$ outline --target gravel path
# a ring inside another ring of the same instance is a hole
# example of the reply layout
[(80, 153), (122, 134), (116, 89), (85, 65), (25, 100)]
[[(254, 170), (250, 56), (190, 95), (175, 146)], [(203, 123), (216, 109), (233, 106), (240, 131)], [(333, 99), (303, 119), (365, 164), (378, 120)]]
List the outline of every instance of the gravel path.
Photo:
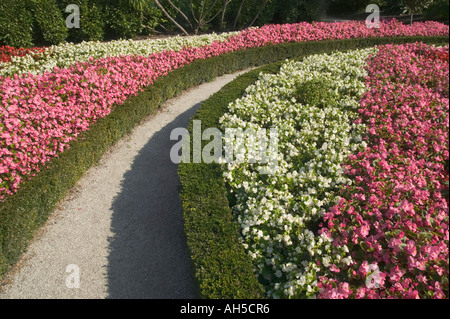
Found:
[(79, 182), (39, 232), (18, 264), (5, 278), (1, 285), (0, 298), (64, 299), (145, 298), (171, 299), (180, 298), (197, 298), (189, 255), (183, 228), (182, 210), (178, 192), (179, 182), (176, 165), (170, 161), (170, 150), (177, 141), (170, 141), (170, 133), (174, 128), (187, 127), (189, 121), (203, 101), (241, 73), (219, 77), (213, 82), (196, 87), (169, 101), (158, 113), (136, 129), (104, 155), (98, 166), (91, 168)]

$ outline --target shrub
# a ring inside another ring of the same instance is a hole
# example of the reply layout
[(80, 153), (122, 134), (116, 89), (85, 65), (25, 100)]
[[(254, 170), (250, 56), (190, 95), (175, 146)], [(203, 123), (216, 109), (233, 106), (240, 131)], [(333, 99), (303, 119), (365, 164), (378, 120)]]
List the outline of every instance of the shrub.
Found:
[(277, 5), (276, 9), (272, 23), (295, 23), (301, 21), (305, 21), (310, 22), (315, 21), (319, 21), (321, 17), (325, 11), (326, 5), (326, 1), (324, 0), (309, 1), (305, 0), (299, 1), (291, 1), (281, 0)]
[[(101, 1), (95, 0), (57, 0), (60, 8), (64, 13), (66, 7), (70, 4), (78, 5), (80, 10), (80, 28), (73, 28), (69, 29), (69, 35), (68, 40), (73, 42), (90, 41), (98, 41), (103, 40), (105, 24), (105, 15)], [(64, 17), (69, 16), (66, 13)]]
[(65, 24), (65, 20), (63, 19), (62, 12), (54, 0), (30, 0), (30, 5), (34, 18), (34, 32), (35, 44), (52, 45), (64, 42), (68, 35), (68, 29)]
[(6, 0), (0, 0), (0, 43), (15, 47), (33, 47), (33, 39), (32, 30), (33, 18), (31, 13), (28, 9), (26, 1)]
[(332, 84), (331, 82), (325, 79), (313, 79), (302, 83), (298, 85), (296, 95), (299, 102), (303, 104), (316, 105), (322, 107), (333, 104), (336, 100), (338, 96), (331, 86)]
[(142, 29), (142, 34), (146, 35), (150, 35), (155, 33), (155, 28), (165, 21), (163, 14), (159, 9), (152, 6), (148, 6), (148, 7), (144, 9), (143, 16), (142, 24), (143, 31)]
[(382, 6), (382, 9), (385, 14), (396, 15), (398, 15), (402, 13), (403, 11), (403, 6), (402, 1), (396, 0), (384, 0), (384, 2)]

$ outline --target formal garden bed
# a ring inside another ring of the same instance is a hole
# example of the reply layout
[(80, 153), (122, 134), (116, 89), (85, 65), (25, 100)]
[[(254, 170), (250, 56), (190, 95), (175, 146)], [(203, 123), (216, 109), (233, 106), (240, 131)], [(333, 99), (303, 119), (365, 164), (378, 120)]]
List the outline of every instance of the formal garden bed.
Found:
[[(299, 56), (392, 43), (425, 42), (440, 44), (448, 43), (448, 27), (434, 22), (418, 23), (408, 27), (392, 20), (382, 24), (380, 29), (368, 29), (364, 23), (358, 22), (273, 25), (226, 34), (152, 41), (68, 44), (27, 51), (4, 48), (0, 66), (1, 116), (0, 135), (1, 139), (0, 188), (1, 202), (0, 265), (3, 274), (18, 259), (35, 231), (46, 219), (67, 191), (86, 170), (97, 161), (104, 152), (149, 114), (183, 90), (223, 74)], [(273, 275), (266, 272), (266, 265), (259, 267), (264, 274), (262, 284), (254, 277), (253, 264), (241, 242), (238, 226), (232, 214), (220, 167), (216, 165), (192, 165), (182, 164), (180, 168), (183, 190), (181, 195), (185, 211), (186, 229), (198, 280), (204, 297), (264, 297), (268, 286), (269, 297), (296, 297), (316, 295), (320, 287), (324, 291), (336, 291), (337, 296), (353, 297), (372, 293), (361, 289), (356, 281), (360, 280), (359, 261), (364, 269), (364, 256), (350, 262), (348, 255), (336, 261), (330, 249), (329, 272), (323, 273), (314, 286), (313, 275), (317, 275), (317, 260), (310, 260), (305, 280), (307, 285), (295, 283), (295, 267), (287, 261), (279, 260)], [(317, 85), (331, 92), (326, 98), (343, 102), (349, 110), (324, 111), (319, 108), (308, 110), (289, 109), (301, 118), (301, 112), (311, 112), (317, 120), (329, 111), (334, 114), (329, 125), (335, 125), (338, 140), (326, 145), (325, 150), (339, 149), (332, 162), (336, 167), (356, 149), (373, 161), (372, 143), (378, 137), (370, 136), (360, 144), (347, 146), (360, 130), (381, 132), (394, 129), (366, 119), (373, 114), (360, 114), (355, 109), (358, 98), (370, 106), (370, 90), (363, 98), (364, 72), (363, 63), (372, 49), (336, 54), (330, 57), (350, 55), (355, 59), (343, 68), (348, 74), (333, 69), (329, 76), (298, 80), (302, 90), (313, 90), (304, 96), (307, 100)], [(341, 200), (337, 206), (331, 206), (336, 197), (317, 198), (322, 204), (313, 201), (308, 217), (292, 229), (305, 231), (300, 256), (330, 242), (343, 255), (346, 249), (338, 229), (333, 228), (337, 212), (345, 209), (349, 204)], [(221, 93), (220, 104), (216, 97), (204, 105), (197, 115), (213, 127), (217, 127), (219, 118), (225, 114), (228, 103), (240, 98), (247, 87), (258, 78), (259, 71), (250, 73)], [(405, 46), (401, 50), (424, 57), (424, 64), (402, 61), (413, 70), (429, 70), (431, 64), (448, 65), (448, 53), (445, 61), (445, 51)], [(419, 106), (433, 110), (447, 98), (447, 127), (448, 123), (448, 96), (441, 97), (444, 85), (439, 77), (429, 81), (420, 93), (430, 102)], [(433, 298), (442, 290), (448, 298), (448, 282), (429, 290), (426, 283), (411, 279), (409, 291), (426, 291)], [(326, 216), (328, 228), (322, 226), (321, 236), (304, 227), (310, 220), (316, 222), (320, 216)], [(335, 169), (326, 179), (340, 178), (331, 187), (347, 183), (353, 177)], [(425, 235), (418, 249), (430, 254), (427, 240), (435, 241), (435, 236), (444, 236), (437, 227), (431, 231), (439, 234)], [(440, 138), (430, 149), (442, 161), (449, 160)], [(369, 239), (361, 248), (361, 255), (372, 253), (374, 260), (378, 262), (373, 242)], [(398, 88), (381, 72), (372, 80), (383, 84), (383, 88)], [(418, 92), (412, 83), (422, 81), (423, 77), (402, 74), (411, 87), (410, 96)], [(438, 269), (432, 263), (425, 271), (439, 274), (444, 267), (440, 255), (435, 258)], [(418, 163), (404, 160), (409, 165), (440, 169), (439, 163)], [(348, 267), (348, 278), (335, 275), (334, 267)], [(425, 124), (427, 133), (434, 137), (444, 119), (436, 126)], [(283, 66), (281, 72), (294, 72), (298, 65), (293, 62)], [(359, 174), (357, 180), (366, 185), (371, 171)], [(394, 257), (404, 246), (388, 242)], [(448, 224), (448, 220), (433, 217), (432, 226)], [(278, 74), (281, 62), (265, 68)], [(399, 196), (400, 210), (409, 205), (407, 199)], [(407, 285), (400, 281), (393, 292), (383, 296), (401, 294), (399, 285)], [(352, 93), (350, 98), (338, 89), (343, 84)], [(288, 90), (285, 100), (302, 99)], [(419, 127), (421, 119), (431, 117), (428, 113), (412, 120)], [(404, 237), (409, 250), (415, 237)], [(377, 198), (380, 206), (389, 203), (389, 198)], [(349, 124), (358, 114), (362, 117), (361, 123)], [(277, 286), (273, 278), (282, 278), (286, 282)], [(444, 177), (441, 171), (434, 179), (441, 183)], [(295, 165), (303, 165), (308, 160), (300, 157)], [(406, 262), (398, 271), (410, 271)], [(216, 187), (204, 186), (205, 182), (217, 183)], [(353, 218), (344, 221), (352, 228)], [(319, 245), (315, 240), (317, 236), (324, 239)], [(424, 262), (418, 256), (412, 263)], [(244, 234), (261, 235), (253, 230)], [(399, 105), (406, 111), (415, 116), (414, 112)], [(394, 233), (402, 227), (392, 226)], [(245, 224), (246, 220), (241, 217), (237, 221)], [(423, 145), (408, 145), (422, 149)], [(210, 191), (209, 197), (200, 192)], [(340, 83), (335, 77), (344, 77)], [(390, 267), (382, 272), (391, 273)], [(290, 240), (280, 240), (286, 245)], [(434, 209), (440, 214), (440, 206)], [(310, 142), (305, 134), (305, 143)], [(441, 186), (435, 183), (434, 190)], [(427, 205), (433, 205), (423, 198)]]
[[(284, 64), (275, 76), (264, 75), (246, 90), (245, 96), (229, 105), (229, 110), (220, 120), (223, 128), (262, 129), (277, 128), (279, 137), (277, 165), (270, 175), (259, 173), (261, 164), (249, 162), (249, 147), (243, 152), (244, 162), (227, 163), (224, 176), (235, 198), (234, 210), (241, 228), (245, 248), (252, 257), (269, 296), (276, 298), (320, 297), (333, 298), (366, 297), (397, 298), (426, 297), (442, 298), (448, 295), (448, 48), (437, 49), (429, 46), (415, 45), (389, 46), (339, 53), (309, 56), (300, 62)], [(376, 267), (380, 287), (371, 287), (365, 280), (374, 272)]]

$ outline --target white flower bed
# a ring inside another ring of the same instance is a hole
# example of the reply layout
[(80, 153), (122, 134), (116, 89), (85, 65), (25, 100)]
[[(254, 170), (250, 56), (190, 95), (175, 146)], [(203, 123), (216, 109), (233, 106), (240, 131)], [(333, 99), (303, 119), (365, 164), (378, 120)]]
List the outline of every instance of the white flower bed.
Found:
[[(301, 62), (287, 62), (277, 75), (261, 75), (259, 80), (248, 88), (244, 97), (230, 104), (228, 113), (221, 118), (222, 128), (262, 129), (277, 128), (279, 137), (278, 166), (274, 175), (261, 175), (258, 170), (258, 164), (244, 163), (225, 164), (225, 177), (237, 199), (234, 209), (242, 229), (243, 244), (253, 259), (261, 276), (265, 280), (268, 296), (272, 298), (291, 298), (314, 297), (318, 291), (317, 284), (318, 261), (327, 266), (333, 251), (327, 239), (314, 233), (313, 229), (326, 209), (338, 201), (337, 191), (341, 185), (351, 184), (351, 180), (344, 177), (341, 165), (346, 156), (365, 147), (362, 137), (366, 126), (352, 123), (357, 117), (358, 99), (366, 90), (364, 80), (366, 73), (363, 68), (369, 55), (376, 52), (376, 47), (344, 53), (323, 54), (307, 57)], [(298, 87), (318, 82), (324, 83), (333, 98), (331, 103), (312, 105), (298, 101)]]
[(67, 43), (49, 47), (46, 52), (37, 54), (34, 57), (30, 55), (22, 57), (12, 57), (12, 62), (0, 62), (0, 76), (10, 76), (25, 73), (40, 74), (46, 71), (51, 71), (56, 67), (64, 68), (68, 67), (76, 62), (83, 62), (92, 58), (95, 60), (100, 58), (124, 56), (134, 55), (145, 56), (166, 50), (178, 51), (185, 47), (198, 47), (211, 44), (216, 41), (224, 42), (230, 36), (238, 34), (238, 32), (216, 34), (214, 33), (205, 35), (184, 37), (178, 36), (167, 38), (143, 40), (121, 40), (106, 42), (91, 41), (77, 44)]

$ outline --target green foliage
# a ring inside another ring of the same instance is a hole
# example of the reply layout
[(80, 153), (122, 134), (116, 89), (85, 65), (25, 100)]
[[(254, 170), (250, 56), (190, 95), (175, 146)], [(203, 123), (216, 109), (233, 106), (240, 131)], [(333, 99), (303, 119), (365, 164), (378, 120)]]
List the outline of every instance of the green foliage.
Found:
[(148, 6), (144, 7), (143, 15), (142, 20), (142, 34), (146, 35), (150, 35), (155, 33), (155, 29), (161, 25), (163, 23), (167, 22), (167, 21), (163, 16), (162, 12), (152, 3), (154, 2), (148, 2)]
[(107, 26), (109, 35), (115, 38), (124, 38), (126, 39), (133, 38), (137, 35), (142, 31), (143, 23), (143, 12), (144, 8), (141, 10), (134, 9), (131, 5), (124, 1), (109, 1), (106, 6), (107, 14)]
[(415, 14), (422, 13), (424, 9), (425, 9), (434, 1), (432, 0), (401, 0), (404, 10), (410, 14)]
[(325, 12), (326, 10), (327, 4), (326, 0), (320, 0), (312, 1), (304, 0), (303, 3), (303, 9), (300, 13), (299, 18), (294, 22), (303, 21), (311, 22), (314, 21), (319, 21)]
[[(72, 42), (91, 41), (98, 41), (103, 40), (105, 25), (105, 13), (102, 1), (98, 0), (57, 0), (60, 9), (63, 13), (67, 6), (71, 4), (78, 5), (80, 10), (80, 28), (73, 28), (69, 29), (69, 35), (68, 40)], [(69, 15), (69, 13), (64, 13), (64, 21)]]
[[(317, 0), (313, 1), (309, 0), (270, 0), (265, 8), (262, 12), (254, 25), (259, 26), (271, 23), (279, 24), (288, 23), (294, 23), (302, 21), (306, 21), (310, 22), (319, 20), (325, 12), (327, 4), (327, 0)], [(261, 6), (262, 1), (252, 0), (241, 0), (237, 1), (232, 1), (229, 6), (226, 14), (227, 20), (227, 24), (230, 29), (234, 27), (239, 28), (244, 28), (248, 26), (254, 18), (256, 13)]]
[(424, 16), (426, 20), (443, 21), (449, 21), (449, 0), (435, 0), (426, 10), (425, 8)]
[(28, 9), (27, 3), (26, 1), (8, 0), (0, 0), (0, 44), (16, 47), (33, 47), (33, 17), (31, 13)]
[(340, 14), (344, 13), (347, 14), (358, 13), (365, 10), (364, 9), (368, 6), (367, 5), (374, 3), (374, 0), (329, 0), (329, 4), (328, 11), (329, 14), (340, 13)]
[(315, 105), (323, 107), (334, 104), (339, 96), (331, 85), (331, 81), (324, 79), (314, 79), (306, 82), (302, 82), (297, 88), (296, 91), (296, 96), (298, 101), (303, 104)]
[[(233, 27), (235, 23), (234, 23), (237, 17), (236, 25), (236, 29), (240, 29), (245, 28), (251, 23), (254, 18), (256, 13), (260, 7), (263, 1), (259, 0), (240, 0), (238, 1), (232, 1), (230, 5), (226, 14), (227, 18), (227, 25)], [(278, 4), (278, 0), (270, 0), (266, 8), (262, 12), (255, 24), (255, 26), (263, 25), (271, 22)], [(240, 7), (242, 1), (243, 1), (242, 7)], [(239, 13), (239, 8), (241, 10)]]
[(35, 45), (55, 45), (65, 41), (68, 35), (68, 30), (65, 24), (65, 20), (63, 18), (62, 12), (59, 8), (54, 0), (30, 0), (31, 13), (33, 13), (34, 21), (34, 33)]
[[(215, 78), (220, 75), (233, 72), (251, 67), (315, 53), (357, 48), (389, 43), (403, 43), (420, 41), (439, 44), (448, 43), (448, 37), (409, 37), (405, 38), (383, 38), (291, 43), (244, 50), (198, 61), (172, 72), (156, 81), (137, 96), (132, 96), (122, 105), (117, 107), (106, 117), (97, 121), (89, 130), (80, 135), (60, 157), (52, 159), (36, 176), (23, 183), (18, 192), (0, 204), (0, 276), (4, 275), (10, 265), (15, 264), (28, 245), (36, 230), (45, 222), (56, 206), (88, 169), (99, 161), (102, 155), (146, 117), (156, 112), (167, 99), (177, 96), (184, 90)], [(180, 178), (182, 182), (181, 198), (183, 202), (186, 234), (196, 274), (203, 298), (258, 298), (262, 296), (261, 287), (253, 274), (251, 262), (241, 247), (237, 226), (230, 212), (225, 185), (221, 178), (219, 166), (198, 164), (180, 166)], [(228, 85), (226, 90), (201, 107), (196, 116), (205, 120), (204, 124), (212, 128), (227, 106), (226, 102), (237, 98), (249, 84), (256, 79), (257, 73), (253, 72), (243, 77), (238, 82)], [(265, 72), (276, 72), (282, 63), (265, 68)]]

